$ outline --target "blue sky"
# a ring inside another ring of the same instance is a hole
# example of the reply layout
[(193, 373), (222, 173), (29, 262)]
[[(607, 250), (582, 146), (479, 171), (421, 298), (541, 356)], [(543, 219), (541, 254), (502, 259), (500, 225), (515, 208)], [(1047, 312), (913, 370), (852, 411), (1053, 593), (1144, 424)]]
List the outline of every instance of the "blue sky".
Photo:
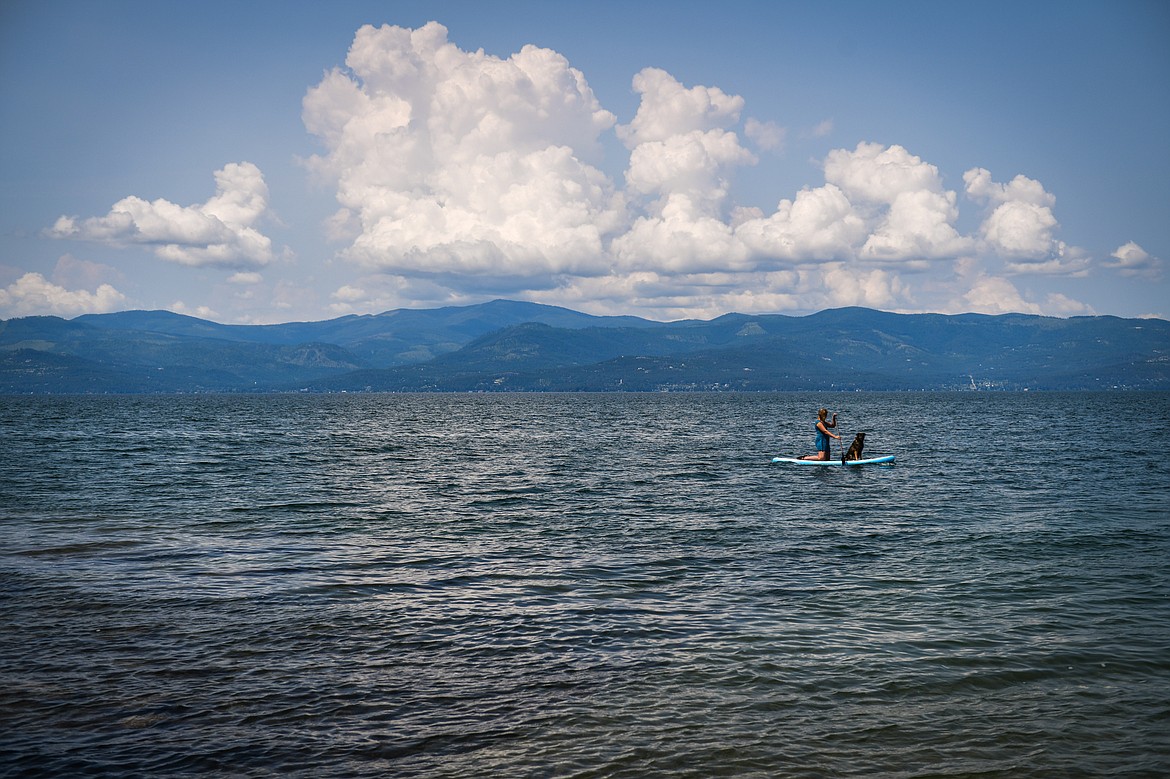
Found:
[(510, 298), (665, 320), (738, 312), (802, 314), (847, 304), (902, 311), (1170, 316), (1166, 263), (1170, 256), (1170, 4), (1162, 2), (749, 2), (730, 4), (675, 2), (81, 2), (0, 0), (0, 317), (166, 308), (223, 322), (269, 323)]

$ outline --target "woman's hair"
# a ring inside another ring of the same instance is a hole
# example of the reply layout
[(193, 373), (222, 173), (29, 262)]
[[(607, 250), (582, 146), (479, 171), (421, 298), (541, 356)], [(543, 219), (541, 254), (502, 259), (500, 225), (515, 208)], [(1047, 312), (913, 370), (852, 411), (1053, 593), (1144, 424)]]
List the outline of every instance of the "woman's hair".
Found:
[(823, 420), (827, 417), (828, 411), (825, 407), (818, 410), (818, 418)]

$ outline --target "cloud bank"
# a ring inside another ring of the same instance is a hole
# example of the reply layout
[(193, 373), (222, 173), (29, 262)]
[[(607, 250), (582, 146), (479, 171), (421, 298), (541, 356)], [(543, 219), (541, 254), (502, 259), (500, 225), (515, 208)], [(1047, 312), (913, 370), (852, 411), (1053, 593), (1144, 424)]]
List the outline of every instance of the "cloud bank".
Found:
[[(601, 105), (584, 75), (556, 51), (530, 45), (506, 58), (461, 49), (447, 39), (447, 28), (433, 21), (418, 29), (364, 26), (356, 32), (344, 66), (331, 69), (302, 98), (302, 122), (322, 150), (303, 162), (312, 174), (335, 189), (338, 209), (321, 228), (339, 246), (337, 267), (357, 275), (332, 281), (330, 308), (336, 313), (361, 312), (403, 305), (469, 302), (489, 295), (534, 299), (600, 313), (634, 313), (664, 319), (742, 312), (807, 311), (847, 304), (896, 310), (1023, 311), (1060, 314), (1091, 313), (1087, 306), (1059, 295), (1033, 300), (1012, 279), (1024, 276), (1073, 277), (1088, 274), (1095, 264), (1085, 251), (1060, 241), (1053, 194), (1022, 174), (1000, 183), (983, 167), (964, 172), (962, 192), (949, 187), (937, 167), (900, 145), (865, 142), (831, 151), (819, 162), (824, 181), (777, 200), (772, 208), (744, 207), (733, 198), (736, 173), (785, 148), (789, 131), (774, 122), (745, 117), (745, 99), (712, 86), (684, 85), (667, 71), (649, 67), (631, 77), (639, 108), (627, 124)], [(268, 212), (268, 188), (258, 167), (240, 161), (215, 171), (216, 193), (205, 203), (187, 206), (126, 196), (99, 217), (60, 216), (49, 235), (115, 247), (140, 246), (166, 262), (234, 271), (227, 284), (251, 288), (265, 281), (256, 271), (275, 260), (271, 240), (256, 228)], [(1155, 274), (1160, 263), (1131, 242), (1101, 265), (1122, 274)], [(797, 135), (806, 139), (834, 132), (828, 120)], [(275, 283), (283, 300), (316, 293)], [(31, 290), (45, 279), (20, 280)]]
[[(648, 67), (631, 79), (641, 104), (627, 125), (599, 104), (584, 75), (557, 52), (529, 45), (506, 59), (461, 49), (447, 40), (447, 29), (434, 21), (419, 29), (365, 26), (357, 32), (343, 68), (332, 69), (303, 99), (303, 122), (325, 149), (307, 163), (335, 185), (340, 209), (329, 222), (331, 233), (347, 243), (339, 255), (368, 273), (365, 282), (344, 285), (333, 295), (338, 306), (358, 306), (379, 296), (375, 276), (415, 288), (426, 283), (454, 298), (486, 289), (603, 310), (621, 300), (665, 317), (709, 311), (811, 308), (852, 303), (912, 309), (915, 295), (904, 274), (934, 271), (968, 287), (954, 292), (955, 305), (987, 306), (988, 293), (1011, 284), (1005, 277), (1017, 274), (1075, 275), (1088, 269), (1085, 253), (1058, 241), (1053, 197), (1037, 182), (1020, 175), (1003, 185), (980, 167), (964, 174), (966, 200), (986, 210), (979, 229), (968, 236), (959, 231), (959, 193), (947, 188), (938, 169), (901, 146), (864, 142), (830, 152), (822, 162), (824, 182), (778, 201), (773, 211), (739, 207), (731, 196), (735, 172), (785, 143), (784, 128), (750, 118), (741, 125), (744, 99), (711, 86), (685, 86), (664, 70)], [(612, 133), (630, 154), (620, 182), (603, 174), (598, 155)], [(973, 258), (996, 258), (998, 276), (977, 276), (953, 264)]]

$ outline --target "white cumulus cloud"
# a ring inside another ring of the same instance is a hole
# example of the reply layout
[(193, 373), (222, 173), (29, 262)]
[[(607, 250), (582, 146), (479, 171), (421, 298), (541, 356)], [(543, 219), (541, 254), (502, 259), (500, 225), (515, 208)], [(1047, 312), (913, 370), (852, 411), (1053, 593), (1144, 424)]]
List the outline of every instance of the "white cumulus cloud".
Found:
[(857, 247), (869, 233), (865, 219), (857, 213), (845, 193), (836, 185), (828, 184), (821, 187), (801, 190), (794, 199), (781, 200), (775, 212), (766, 218), (762, 213), (740, 212), (736, 227), (736, 234), (763, 266), (778, 262), (785, 264), (852, 259), (856, 255)]
[(127, 298), (110, 284), (101, 284), (92, 292), (82, 289), (71, 290), (50, 281), (37, 272), (26, 273), (6, 288), (0, 290), (0, 311), (8, 316), (53, 315), (69, 318), (88, 313), (104, 313), (121, 309)]
[(853, 150), (832, 150), (824, 161), (825, 186), (800, 191), (794, 200), (782, 200), (772, 215), (757, 214), (755, 218), (741, 211), (735, 231), (762, 265), (771, 262), (853, 261), (869, 265), (890, 264), (910, 269), (927, 267), (932, 260), (952, 259), (972, 250), (974, 243), (958, 233), (954, 225), (958, 217), (955, 192), (944, 189), (938, 169), (900, 147), (862, 142)]
[(1046, 191), (1040, 183), (1020, 174), (1006, 184), (993, 181), (988, 170), (974, 167), (963, 174), (967, 195), (973, 200), (985, 202), (990, 210), (978, 231), (983, 251), (1002, 257), (1009, 272), (1074, 276), (1086, 274), (1091, 260), (1082, 249), (1068, 245), (1055, 237), (1059, 224), (1053, 212), (1055, 197)]
[(717, 215), (728, 196), (729, 182), (728, 173), (734, 166), (753, 163), (754, 157), (740, 145), (738, 137), (734, 133), (716, 129), (705, 131), (694, 130), (663, 139), (640, 143), (632, 149), (626, 179), (630, 189), (639, 194), (662, 196), (662, 206), (673, 196), (684, 195), (698, 212)]
[(688, 89), (667, 72), (656, 68), (646, 68), (633, 78), (633, 88), (641, 97), (640, 107), (631, 123), (617, 128), (618, 136), (631, 148), (646, 143), (668, 140), (673, 137), (695, 132), (723, 129), (738, 122), (744, 103), (743, 97), (726, 94), (717, 87), (694, 86)]
[(1114, 261), (1105, 263), (1106, 266), (1117, 270), (1124, 275), (1131, 276), (1144, 276), (1150, 278), (1160, 277), (1161, 263), (1159, 259), (1150, 255), (1139, 245), (1133, 241), (1129, 241), (1115, 250), (1111, 255)]
[(604, 240), (626, 222), (624, 200), (608, 178), (586, 160), (599, 153), (599, 134), (612, 128), (616, 118), (600, 106), (583, 75), (556, 52), (528, 45), (508, 59), (462, 50), (447, 41), (447, 29), (433, 21), (418, 30), (365, 26), (357, 32), (346, 61), (348, 71), (334, 70), (307, 94), (303, 102), (304, 125), (323, 142), (327, 152), (310, 160), (312, 168), (336, 181), (342, 210), (330, 221), (334, 234), (357, 233), (345, 256), (370, 268), (421, 275), (466, 274), (523, 278), (567, 272), (589, 274), (604, 268)]
[(824, 164), (825, 177), (828, 182), (836, 184), (851, 198), (859, 202), (891, 204), (899, 194), (922, 191), (941, 192), (943, 188), (937, 167), (924, 162), (899, 145), (886, 147), (876, 143), (861, 142), (853, 151), (838, 149), (829, 153)]
[(81, 219), (71, 216), (61, 216), (47, 234), (56, 238), (81, 240), (114, 246), (143, 245), (151, 248), (158, 257), (168, 261), (191, 266), (253, 267), (267, 265), (273, 258), (270, 240), (252, 226), (267, 210), (268, 189), (260, 170), (250, 162), (229, 164), (214, 173), (217, 186), (215, 195), (203, 204), (183, 207), (164, 199), (149, 201), (133, 196), (126, 197), (114, 204), (106, 216)]
[(834, 306), (862, 306), (881, 309), (894, 307), (906, 295), (906, 287), (896, 275), (882, 269), (860, 269), (837, 265), (826, 267), (823, 277), (823, 283), (828, 304)]
[(922, 268), (929, 260), (953, 258), (971, 250), (974, 243), (959, 234), (954, 225), (958, 217), (955, 193), (944, 188), (938, 169), (898, 145), (886, 147), (879, 144), (862, 142), (852, 151), (840, 149), (829, 152), (824, 165), (826, 181), (838, 186), (857, 207), (859, 214), (868, 215), (870, 222), (869, 234), (858, 252), (861, 258), (877, 262), (912, 263)]
[(641, 95), (641, 104), (633, 121), (617, 131), (631, 151), (626, 180), (632, 193), (650, 198), (645, 214), (637, 218), (626, 233), (614, 239), (611, 249), (620, 267), (626, 270), (665, 270), (688, 273), (735, 268), (744, 270), (750, 254), (725, 217), (732, 173), (736, 167), (754, 163), (755, 159), (729, 128), (738, 121), (744, 100), (711, 87), (685, 87), (663, 70), (648, 68), (634, 77), (633, 86)]

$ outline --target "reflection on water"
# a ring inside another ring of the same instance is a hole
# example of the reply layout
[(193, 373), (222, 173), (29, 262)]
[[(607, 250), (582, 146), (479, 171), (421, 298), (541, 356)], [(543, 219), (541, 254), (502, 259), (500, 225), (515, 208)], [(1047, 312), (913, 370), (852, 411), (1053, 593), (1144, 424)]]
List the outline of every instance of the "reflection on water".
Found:
[[(0, 690), (0, 765), (8, 775), (585, 776), (1154, 776), (1169, 773), (1170, 630), (1168, 466), (1155, 458), (1138, 459), (1104, 419), (1140, 418), (1153, 448), (1170, 444), (1170, 395), (981, 395), (974, 394), (341, 396), (10, 398), (0, 404), (0, 535)], [(899, 454), (892, 469), (784, 469), (769, 458), (811, 448), (811, 418), (821, 404), (840, 412), (844, 437), (865, 429), (871, 451)]]

